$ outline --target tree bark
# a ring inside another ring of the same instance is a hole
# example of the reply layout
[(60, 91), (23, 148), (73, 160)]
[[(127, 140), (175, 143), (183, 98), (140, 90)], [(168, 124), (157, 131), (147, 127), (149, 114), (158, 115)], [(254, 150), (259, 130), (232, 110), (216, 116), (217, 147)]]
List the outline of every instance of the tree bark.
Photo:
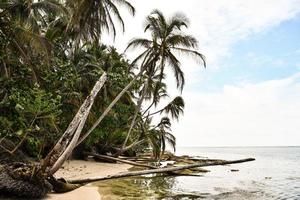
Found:
[[(89, 96), (87, 97), (72, 121), (66, 131), (55, 146), (47, 156), (43, 164), (43, 170), (50, 164), (52, 166), (50, 170), (50, 174), (54, 174), (62, 165), (64, 162), (70, 155), (73, 150), (76, 146), (80, 135), (83, 128), (88, 115), (96, 97), (98, 93), (103, 86), (106, 80), (107, 80), (107, 76), (105, 72), (103, 74), (96, 83), (91, 92)], [(51, 164), (51, 158), (54, 157), (54, 159)]]
[(121, 150), (115, 155), (121, 155), (122, 150), (125, 148), (131, 134), (133, 128), (135, 124), (137, 116), (142, 104), (148, 88), (148, 80), (145, 84), (144, 89), (143, 87), (142, 95), (137, 104), (136, 110), (135, 111), (134, 116), (132, 120), (130, 128), (128, 132), (125, 140), (123, 144)]
[(125, 172), (114, 175), (110, 175), (108, 176), (91, 178), (81, 179), (70, 180), (67, 182), (75, 184), (80, 184), (98, 181), (103, 180), (118, 178), (134, 176), (150, 174), (157, 173), (161, 173), (177, 171), (187, 169), (199, 167), (213, 166), (222, 165), (234, 164), (252, 161), (256, 160), (253, 158), (248, 158), (246, 159), (237, 160), (229, 161), (215, 161), (204, 163), (198, 163), (187, 165), (175, 167), (162, 168), (138, 171)]

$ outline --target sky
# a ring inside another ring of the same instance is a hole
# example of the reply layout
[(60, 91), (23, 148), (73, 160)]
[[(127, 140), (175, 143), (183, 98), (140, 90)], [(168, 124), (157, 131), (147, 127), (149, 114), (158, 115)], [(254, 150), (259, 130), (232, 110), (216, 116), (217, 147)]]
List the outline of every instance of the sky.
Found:
[[(177, 146), (293, 146), (300, 145), (300, 0), (165, 0), (129, 0), (135, 7), (137, 11), (135, 18), (130, 16), (124, 10), (120, 9), (126, 25), (126, 30), (124, 34), (120, 33), (114, 41), (104, 35), (103, 42), (109, 44), (114, 44), (119, 51), (123, 52), (128, 42), (135, 37), (148, 37), (143, 31), (143, 24), (146, 16), (154, 9), (160, 9), (167, 17), (177, 12), (184, 13), (190, 20), (190, 28), (184, 32), (195, 36), (199, 42), (199, 51), (206, 56), (207, 62), (206, 69), (191, 59), (179, 57), (182, 61), (182, 68), (185, 73), (186, 85), (182, 94), (186, 104), (184, 116), (178, 121), (173, 121), (172, 132), (177, 137)], [(180, 94), (175, 86), (171, 71), (167, 71), (167, 81), (171, 99)], [(126, 54), (129, 59), (134, 58), (138, 52), (131, 52)]]

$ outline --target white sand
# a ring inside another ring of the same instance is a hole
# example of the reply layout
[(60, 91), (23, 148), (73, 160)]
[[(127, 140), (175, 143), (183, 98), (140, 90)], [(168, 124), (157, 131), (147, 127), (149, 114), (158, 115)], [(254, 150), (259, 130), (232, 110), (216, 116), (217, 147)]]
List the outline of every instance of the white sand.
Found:
[[(67, 161), (64, 165), (54, 176), (58, 178), (62, 177), (68, 180), (83, 178), (88, 178), (111, 175), (126, 171), (132, 166), (125, 164), (117, 164), (103, 163), (88, 161), (73, 160), (71, 161)], [(87, 185), (70, 192), (61, 194), (49, 194), (45, 200), (69, 200), (67, 199), (76, 200), (97, 200), (102, 199), (98, 191), (98, 188), (90, 185)]]
[(84, 186), (77, 189), (67, 193), (59, 194), (51, 194), (47, 195), (46, 200), (100, 200), (101, 198), (101, 197), (98, 191), (98, 189), (99, 188), (95, 187)]

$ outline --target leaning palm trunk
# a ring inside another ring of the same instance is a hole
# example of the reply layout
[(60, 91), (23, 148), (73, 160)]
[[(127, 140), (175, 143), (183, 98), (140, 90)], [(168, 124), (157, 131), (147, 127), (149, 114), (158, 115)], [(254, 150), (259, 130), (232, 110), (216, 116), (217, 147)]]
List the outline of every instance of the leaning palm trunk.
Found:
[(143, 74), (144, 70), (141, 70), (130, 82), (115, 98), (102, 114), (90, 129), (84, 134), (80, 137), (77, 143), (77, 145), (78, 145), (84, 141), (91, 133), (100, 123), (104, 118), (110, 111), (113, 107), (119, 100), (128, 90), (141, 75)]
[[(156, 62), (157, 56), (155, 56), (154, 59), (147, 60), (146, 57), (143, 61), (141, 65), (140, 72), (136, 75), (133, 78), (128, 84), (115, 98), (106, 109), (94, 124), (87, 132), (80, 137), (77, 143), (77, 146), (85, 140), (91, 133), (101, 122), (104, 118), (110, 111), (113, 107), (128, 90), (135, 82), (137, 79), (141, 77), (149, 64), (152, 64)], [(135, 61), (132, 63), (136, 63)]]
[(130, 128), (128, 132), (125, 140), (122, 146), (122, 150), (123, 149), (125, 148), (131, 134), (133, 128), (136, 123), (136, 119), (139, 112), (144, 99), (148, 88), (148, 81), (147, 83), (146, 81), (145, 86), (142, 92), (142, 95), (137, 104), (137, 105), (134, 116), (132, 120)]
[(118, 156), (122, 154), (130, 149), (134, 148), (134, 147), (138, 146), (147, 142), (147, 139), (144, 139), (137, 141), (125, 147), (118, 149), (118, 152), (113, 156)]
[(67, 158), (69, 157), (73, 150), (76, 146), (82, 130), (91, 108), (98, 93), (103, 86), (107, 78), (106, 72), (103, 74), (96, 83), (91, 92), (82, 105), (65, 132), (54, 147), (46, 157), (42, 165), (44, 170), (49, 166), (51, 166), (50, 170), (50, 174), (54, 174), (62, 165)]

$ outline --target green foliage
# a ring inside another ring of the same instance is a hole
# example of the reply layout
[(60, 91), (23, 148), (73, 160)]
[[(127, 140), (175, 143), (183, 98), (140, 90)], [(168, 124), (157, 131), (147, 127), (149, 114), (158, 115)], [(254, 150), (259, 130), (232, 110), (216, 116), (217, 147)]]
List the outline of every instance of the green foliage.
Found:
[[(62, 134), (74, 116), (97, 79), (102, 75), (103, 71), (107, 71), (109, 80), (97, 98), (94, 106), (88, 118), (86, 127), (91, 126), (107, 105), (132, 78), (131, 70), (127, 61), (113, 48), (108, 48), (85, 36), (85, 43), (79, 45), (75, 38), (80, 36), (75, 33), (71, 27), (76, 25), (75, 18), (71, 19), (72, 13), (82, 12), (80, 8), (70, 3), (61, 5), (61, 1), (51, 0), (33, 2), (25, 0), (6, 0), (0, 4), (0, 137), (9, 139), (14, 142), (16, 146), (25, 138), (21, 148), (32, 156), (37, 157), (40, 153), (45, 154)], [(86, 143), (86, 146), (97, 145), (99, 141), (112, 139), (111, 133), (115, 133), (117, 139), (126, 128), (127, 118), (135, 107), (129, 94), (121, 99), (104, 122), (101, 127), (96, 130)], [(134, 11), (133, 7), (124, 0), (117, 4), (124, 4)], [(109, 7), (114, 5), (109, 2), (104, 4)], [(109, 141), (114, 144), (114, 138)], [(89, 31), (86, 26), (85, 34)], [(109, 12), (104, 15), (109, 16)]]
[(27, 140), (25, 147), (26, 151), (29, 155), (33, 157), (37, 157), (40, 156), (40, 149), (42, 148), (43, 142), (42, 140), (37, 138), (38, 137), (28, 137)]
[[(87, 149), (105, 147), (120, 147), (126, 137), (132, 116), (136, 108), (135, 98), (141, 95), (141, 88), (145, 87), (145, 81), (149, 84), (145, 99), (152, 103), (147, 110), (140, 110), (139, 120), (130, 139), (131, 142), (138, 140), (144, 140), (148, 142), (137, 149), (151, 146), (156, 155), (165, 150), (166, 142), (170, 142), (174, 147), (175, 143), (175, 137), (168, 132), (170, 128), (170, 122), (166, 117), (156, 126), (152, 125), (148, 115), (145, 119), (144, 115), (153, 105), (157, 106), (161, 99), (168, 96), (166, 84), (163, 82), (166, 63), (173, 68), (178, 87), (182, 89), (184, 82), (183, 73), (179, 65), (179, 61), (174, 57), (172, 52), (180, 52), (193, 55), (203, 60), (203, 55), (192, 50), (197, 43), (192, 36), (178, 34), (180, 27), (186, 26), (185, 19), (173, 17), (169, 22), (165, 21), (161, 13), (156, 11), (147, 18), (146, 30), (152, 32), (153, 40), (141, 39), (133, 40), (128, 47), (142, 47), (147, 50), (131, 63), (113, 47), (108, 47), (100, 43), (102, 31), (106, 30), (115, 36), (116, 32), (113, 18), (121, 24), (124, 30), (124, 23), (117, 6), (124, 6), (132, 14), (136, 13), (133, 6), (125, 0), (87, 1), (89, 0), (72, 1), (46, 0), (42, 1), (22, 0), (5, 0), (0, 3), (0, 139), (7, 138), (32, 157), (38, 157), (46, 154), (66, 129), (95, 83), (105, 70), (108, 75), (108, 80), (96, 98), (83, 131), (88, 130), (114, 99), (134, 78), (137, 61), (144, 60), (141, 68), (147, 67), (146, 71), (121, 98), (101, 123), (86, 140), (83, 146)], [(184, 101), (178, 98), (158, 113), (166, 113), (176, 118), (183, 113)], [(164, 38), (158, 29), (169, 28)], [(159, 54), (162, 48), (164, 53)]]
[(56, 136), (59, 132), (59, 118), (62, 112), (61, 109), (61, 97), (58, 95), (54, 96), (53, 94), (42, 89), (36, 85), (25, 90), (13, 87), (8, 91), (6, 100), (0, 105), (1, 115), (0, 122), (1, 136), (11, 139), (17, 143), (24, 137), (28, 137), (27, 139), (28, 145), (26, 145), (28, 152), (37, 152), (39, 151), (37, 143), (42, 143), (44, 139), (51, 140), (56, 139)]

